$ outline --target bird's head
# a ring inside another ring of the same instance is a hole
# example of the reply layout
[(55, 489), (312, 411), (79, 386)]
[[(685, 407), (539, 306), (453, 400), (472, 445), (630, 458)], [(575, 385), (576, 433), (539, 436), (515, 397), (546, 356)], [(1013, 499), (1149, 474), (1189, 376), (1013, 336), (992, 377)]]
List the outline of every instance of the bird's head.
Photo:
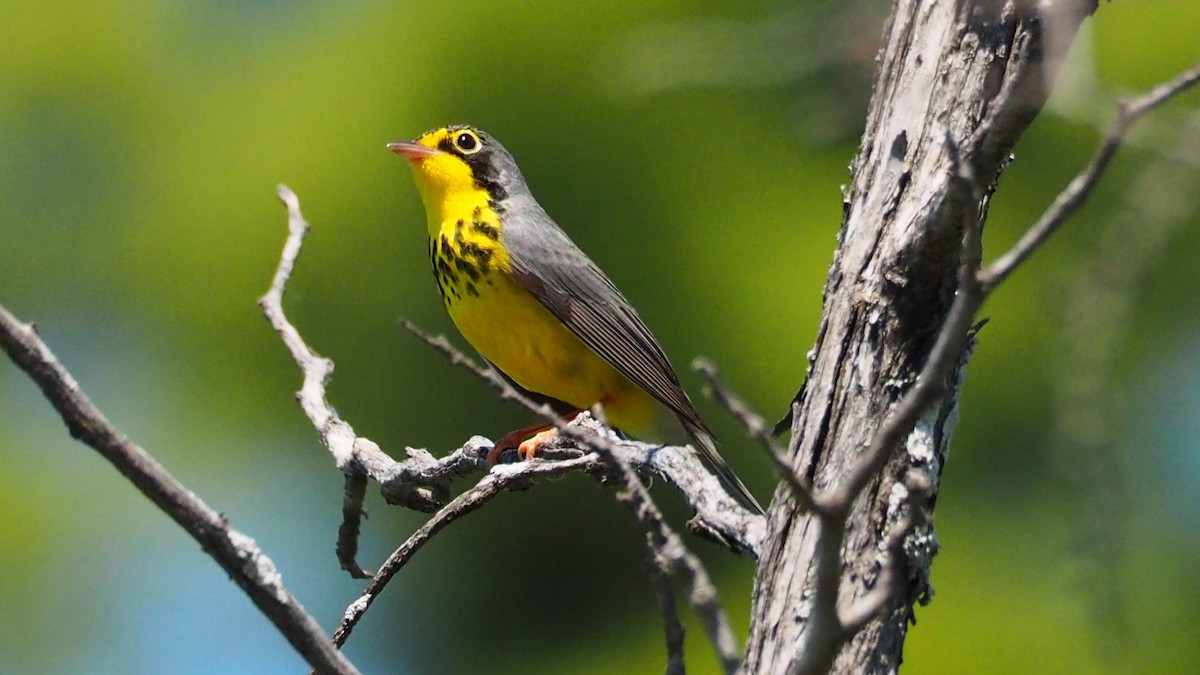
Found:
[(390, 142), (387, 148), (409, 160), (413, 168), (419, 190), (428, 209), (442, 206), (447, 202), (484, 192), (489, 203), (500, 203), (510, 196), (528, 190), (513, 158), (495, 139), (482, 130), (463, 125), (456, 125), (432, 130), (411, 141)]

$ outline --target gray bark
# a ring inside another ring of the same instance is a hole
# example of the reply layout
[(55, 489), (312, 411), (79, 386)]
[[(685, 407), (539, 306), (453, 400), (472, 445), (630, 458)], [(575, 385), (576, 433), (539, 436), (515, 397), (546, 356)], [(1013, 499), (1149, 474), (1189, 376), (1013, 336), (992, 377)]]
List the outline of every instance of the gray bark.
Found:
[[(956, 172), (955, 149), (963, 169), (986, 183), (999, 176), (1016, 141), (1044, 104), (1054, 69), (1082, 22), (1095, 8), (1094, 1), (1062, 2), (1035, 7), (1009, 3), (938, 0), (899, 0), (884, 33), (867, 125), (846, 196), (838, 247), (827, 278), (822, 319), (792, 423), (791, 459), (794, 469), (817, 490), (837, 485), (921, 369), (954, 296), (960, 262), (963, 217), (986, 216), (987, 197), (979, 204), (966, 204), (950, 189)], [(783, 673), (791, 671), (808, 635), (818, 520), (800, 509), (787, 489), (779, 489), (769, 512), (767, 536), (754, 588), (746, 672)], [(953, 424), (959, 387), (955, 374), (940, 402), (927, 412), (906, 442), (895, 447), (885, 468), (857, 500), (845, 533), (839, 605), (845, 606), (866, 594), (879, 574), (883, 544), (897, 515), (894, 495), (910, 468), (928, 473), (933, 485), (922, 506), (932, 513)], [(837, 673), (892, 672), (898, 669), (913, 602), (928, 595), (929, 563), (936, 546), (928, 533), (914, 533), (927, 541), (908, 561), (909, 593), (845, 645), (832, 668)]]

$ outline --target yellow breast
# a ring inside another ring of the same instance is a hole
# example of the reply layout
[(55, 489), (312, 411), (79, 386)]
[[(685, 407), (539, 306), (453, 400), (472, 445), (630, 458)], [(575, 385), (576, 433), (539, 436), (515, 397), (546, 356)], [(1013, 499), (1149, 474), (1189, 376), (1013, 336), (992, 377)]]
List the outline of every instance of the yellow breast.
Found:
[(434, 275), (446, 309), (459, 331), (475, 349), (523, 388), (558, 399), (582, 410), (602, 401), (612, 423), (635, 433), (652, 428), (656, 412), (650, 398), (592, 351), (511, 277), (510, 259), (504, 246), (502, 220), (486, 202), (466, 202), (460, 205), (466, 208), (431, 210), (429, 249)]

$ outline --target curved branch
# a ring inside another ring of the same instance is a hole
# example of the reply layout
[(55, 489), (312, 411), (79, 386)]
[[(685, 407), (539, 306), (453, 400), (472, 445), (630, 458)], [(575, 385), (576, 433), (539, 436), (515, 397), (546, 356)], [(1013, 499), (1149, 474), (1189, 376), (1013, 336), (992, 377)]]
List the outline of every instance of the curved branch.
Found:
[(359, 672), (331, 643), (319, 625), (286, 588), (274, 564), (250, 537), (230, 527), (225, 516), (213, 509), (176, 479), (146, 451), (134, 443), (107, 420), (36, 332), (32, 325), (21, 322), (0, 305), (0, 345), (9, 356), (41, 389), (45, 396), (59, 413), (73, 437), (99, 452), (140, 491), (195, 539), (206, 553), (215, 560), (313, 668), (322, 673), (353, 675)]
[(526, 488), (534, 478), (559, 476), (576, 469), (584, 469), (591, 458), (582, 457), (572, 460), (556, 461), (534, 460), (522, 465), (501, 465), (496, 467), (473, 487), (457, 497), (439, 511), (410, 536), (408, 540), (390, 555), (359, 598), (348, 607), (333, 637), (334, 645), (343, 646), (367, 610), (391, 580), (433, 536), (454, 522), (477, 510), (503, 491)]

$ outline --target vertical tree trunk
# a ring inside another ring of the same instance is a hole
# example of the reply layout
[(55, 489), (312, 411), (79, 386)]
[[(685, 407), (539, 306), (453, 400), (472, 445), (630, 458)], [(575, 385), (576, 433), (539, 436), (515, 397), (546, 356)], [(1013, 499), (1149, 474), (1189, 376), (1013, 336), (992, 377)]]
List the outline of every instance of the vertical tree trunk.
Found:
[[(827, 278), (823, 314), (806, 382), (797, 399), (799, 412), (792, 421), (792, 466), (818, 490), (838, 482), (917, 375), (953, 298), (957, 282), (963, 218), (985, 217), (987, 204), (963, 204), (949, 187), (958, 168), (952, 158), (957, 148), (962, 168), (987, 181), (999, 176), (1013, 145), (1044, 104), (1052, 74), (1083, 19), (1096, 9), (1094, 0), (1049, 3), (1035, 8), (1031, 3), (971, 2), (964, 0), (898, 0), (885, 32), (861, 150), (852, 167), (853, 183), (846, 193), (839, 245)], [(758, 570), (747, 656), (747, 673), (785, 673), (790, 669), (807, 635), (817, 520), (800, 511), (786, 490), (780, 489), (769, 512), (768, 541)], [(881, 476), (869, 485), (856, 504), (846, 532), (840, 597), (844, 603), (867, 593), (878, 574), (883, 546), (906, 472), (913, 468), (927, 472), (934, 486), (924, 505), (931, 514), (956, 412), (957, 376), (940, 403), (926, 414), (903, 446), (895, 448)], [(845, 645), (834, 666), (834, 673), (893, 672), (899, 667), (912, 602), (927, 593), (928, 557), (909, 560), (909, 599), (892, 607)]]

